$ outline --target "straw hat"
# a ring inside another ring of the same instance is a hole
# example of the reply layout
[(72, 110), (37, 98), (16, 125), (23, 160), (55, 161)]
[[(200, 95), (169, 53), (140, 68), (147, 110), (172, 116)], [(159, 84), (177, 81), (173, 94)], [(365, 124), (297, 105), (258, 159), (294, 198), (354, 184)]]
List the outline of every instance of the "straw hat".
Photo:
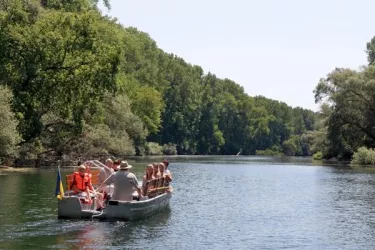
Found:
[(120, 169), (124, 169), (124, 170), (132, 168), (132, 166), (127, 163), (129, 162), (125, 161), (121, 161), (120, 165)]

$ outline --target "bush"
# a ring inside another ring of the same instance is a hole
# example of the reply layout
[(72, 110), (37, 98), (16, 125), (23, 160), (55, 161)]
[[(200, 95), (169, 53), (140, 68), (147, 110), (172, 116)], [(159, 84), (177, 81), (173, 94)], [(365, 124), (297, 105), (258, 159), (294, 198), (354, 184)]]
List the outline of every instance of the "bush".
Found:
[(322, 160), (323, 156), (322, 152), (319, 151), (314, 154), (313, 155), (313, 160)]
[(147, 142), (145, 148), (147, 156), (148, 155), (162, 155), (163, 153), (163, 147), (157, 143), (153, 142)]
[(351, 163), (353, 165), (370, 165), (374, 166), (375, 164), (375, 150), (373, 149), (369, 149), (365, 147), (360, 147), (354, 154)]
[(289, 139), (289, 140), (283, 142), (282, 147), (283, 154), (287, 156), (294, 156), (296, 154), (297, 148), (297, 147), (293, 139)]
[(65, 153), (74, 155), (75, 154), (88, 156), (99, 155), (135, 155), (135, 149), (132, 141), (126, 131), (121, 131), (111, 130), (108, 125), (102, 124), (97, 125), (93, 126), (85, 125), (85, 136), (79, 139), (74, 141), (73, 145), (71, 145)]
[(169, 143), (168, 144), (164, 144), (163, 147), (163, 154), (166, 155), (177, 155), (177, 149), (175, 144)]
[(283, 154), (281, 152), (270, 149), (265, 149), (267, 150), (256, 150), (256, 155), (267, 156), (282, 156)]

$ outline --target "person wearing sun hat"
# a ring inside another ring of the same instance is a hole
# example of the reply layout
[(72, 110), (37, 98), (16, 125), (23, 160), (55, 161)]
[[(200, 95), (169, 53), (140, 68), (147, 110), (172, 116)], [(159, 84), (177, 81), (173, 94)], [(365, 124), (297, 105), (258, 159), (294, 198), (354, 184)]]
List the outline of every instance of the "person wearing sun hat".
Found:
[(101, 190), (105, 185), (109, 185), (114, 184), (114, 190), (112, 200), (128, 201), (132, 201), (133, 197), (132, 195), (134, 191), (137, 191), (140, 199), (142, 195), (137, 178), (134, 174), (129, 171), (132, 167), (127, 161), (121, 161), (119, 171), (115, 172), (104, 181), (97, 190)]

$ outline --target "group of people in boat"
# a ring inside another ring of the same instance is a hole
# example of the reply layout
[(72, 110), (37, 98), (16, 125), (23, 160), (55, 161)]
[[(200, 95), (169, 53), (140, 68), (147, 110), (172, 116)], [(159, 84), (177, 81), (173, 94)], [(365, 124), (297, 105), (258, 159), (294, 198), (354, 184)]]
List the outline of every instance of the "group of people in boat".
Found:
[[(146, 169), (141, 186), (140, 187), (137, 177), (129, 170), (133, 167), (126, 161), (107, 159), (104, 164), (98, 162), (100, 164), (100, 170), (98, 178), (98, 185), (97, 189), (94, 188), (91, 181), (92, 176), (90, 168), (98, 165), (91, 161), (87, 161), (78, 167), (78, 171), (74, 173), (74, 178), (71, 187), (74, 194), (80, 197), (87, 197), (88, 201), (91, 197), (95, 197), (95, 206), (99, 211), (105, 207), (105, 202), (110, 199), (115, 200), (126, 201), (139, 200), (145, 197), (153, 197), (159, 193), (170, 192), (171, 189), (170, 184), (172, 181), (172, 174), (168, 168), (169, 164), (168, 159), (158, 163), (149, 164)], [(136, 191), (137, 195), (135, 198), (133, 195)]]

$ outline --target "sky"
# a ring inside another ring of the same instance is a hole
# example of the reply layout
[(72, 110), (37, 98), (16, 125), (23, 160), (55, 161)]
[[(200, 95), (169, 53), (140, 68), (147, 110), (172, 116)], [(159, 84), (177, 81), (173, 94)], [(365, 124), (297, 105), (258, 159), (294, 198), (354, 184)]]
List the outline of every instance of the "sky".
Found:
[(201, 66), (206, 74), (210, 72), (221, 78), (228, 78), (243, 86), (246, 93), (252, 96), (260, 95), (284, 102), (293, 107), (299, 106), (317, 111), (319, 104), (315, 104), (313, 91), (319, 80), (337, 67), (358, 69), (367, 63), (365, 50), (366, 44), (375, 35), (373, 10), (375, 9), (375, 0), (316, 0), (312, 1), (296, 0), (185, 0), (110, 0), (112, 8), (109, 12), (102, 7), (103, 13), (117, 18), (122, 25), (135, 27), (149, 34), (165, 52), (175, 54), (192, 64)]

